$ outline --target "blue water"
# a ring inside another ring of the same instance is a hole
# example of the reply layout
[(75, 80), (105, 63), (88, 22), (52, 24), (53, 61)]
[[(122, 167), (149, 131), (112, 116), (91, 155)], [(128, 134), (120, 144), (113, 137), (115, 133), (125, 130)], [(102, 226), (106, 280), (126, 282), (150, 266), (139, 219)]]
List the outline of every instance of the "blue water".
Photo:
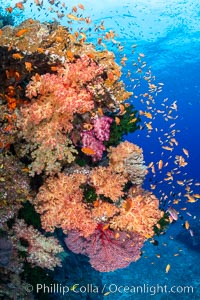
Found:
[[(198, 0), (169, 0), (166, 5), (164, 1), (159, 0), (125, 1), (96, 1), (82, 0), (85, 10), (84, 14), (90, 16), (94, 23), (88, 25), (88, 41), (95, 42), (97, 34), (89, 29), (103, 20), (107, 30), (113, 30), (119, 35), (115, 38), (125, 47), (122, 55), (126, 54), (129, 60), (123, 70), (124, 74), (122, 77), (127, 87), (131, 91), (135, 83), (125, 76), (128, 69), (132, 72), (134, 77), (135, 69), (131, 63), (134, 54), (131, 54), (131, 46), (137, 43), (136, 52), (145, 54), (145, 60), (150, 67), (155, 80), (155, 84), (159, 82), (163, 83), (162, 92), (155, 96), (157, 110), (162, 108), (163, 99), (167, 98), (169, 107), (176, 100), (178, 110), (175, 128), (180, 131), (176, 137), (179, 143), (175, 151), (179, 156), (183, 147), (189, 151), (188, 165), (181, 169), (182, 173), (177, 176), (176, 180), (193, 179), (193, 183), (200, 182), (200, 119), (199, 115), (200, 109), (200, 83), (199, 79), (200, 57), (199, 51), (200, 47), (200, 4)], [(157, 247), (148, 241), (143, 249), (144, 253), (141, 259), (127, 268), (110, 273), (101, 274), (102, 283), (106, 285), (106, 291), (111, 291), (105, 298), (110, 299), (158, 300), (173, 299), (200, 299), (200, 270), (199, 266), (200, 256), (200, 231), (199, 227), (200, 215), (199, 204), (181, 203), (178, 208), (187, 207), (187, 211), (180, 211), (184, 218), (188, 220), (194, 233), (194, 238), (182, 226), (184, 221), (180, 217), (178, 222), (171, 225), (165, 234), (155, 238), (158, 242)], [(173, 123), (158, 117), (154, 121), (154, 128), (158, 128), (149, 137), (146, 129), (128, 136), (127, 139), (143, 147), (145, 160), (147, 165), (152, 161), (157, 162), (162, 157), (165, 162), (169, 161), (169, 171), (174, 159), (169, 159), (170, 153), (166, 153), (162, 156), (162, 149), (158, 140), (159, 135), (164, 140), (164, 134), (169, 132), (169, 125)], [(50, 13), (48, 9), (50, 4), (45, 0), (42, 9), (31, 5), (32, 1), (24, 2), (25, 10), (18, 14), (14, 11), (13, 15), (16, 26), (23, 20), (30, 17), (44, 21), (51, 21), (56, 18), (56, 13)], [(177, 194), (182, 188), (175, 183), (170, 185), (163, 181), (163, 175), (159, 173), (154, 177), (149, 173), (143, 186), (148, 189), (153, 181), (157, 185), (155, 193), (160, 198), (163, 192), (168, 196), (168, 202), (175, 200), (170, 192)], [(65, 3), (67, 8), (77, 5), (77, 1), (55, 1), (57, 7), (67, 13), (67, 9), (63, 9), (61, 3)], [(143, 292), (126, 292), (122, 290), (126, 286), (142, 286)], [(145, 106), (141, 103), (141, 99), (132, 97), (131, 101), (138, 110), (145, 110)], [(162, 293), (162, 289), (166, 284), (168, 292), (173, 285), (179, 288), (176, 293)], [(5, 8), (19, 1), (0, 1), (0, 8)], [(135, 90), (135, 94), (145, 93), (145, 82), (141, 80), (141, 86)], [(110, 44), (110, 50), (116, 52), (116, 59), (120, 58), (116, 47)], [(183, 292), (185, 286), (192, 286), (193, 291)], [(57, 20), (63, 25), (67, 25), (66, 18)], [(193, 186), (194, 193), (200, 193), (199, 186)], [(87, 299), (96, 299), (95, 294), (89, 293)], [(166, 274), (165, 269), (167, 264), (171, 265), (170, 271)], [(86, 275), (84, 283), (96, 283), (89, 281)], [(79, 271), (77, 266), (77, 283), (79, 278)], [(77, 299), (81, 299), (82, 295), (77, 295)]]

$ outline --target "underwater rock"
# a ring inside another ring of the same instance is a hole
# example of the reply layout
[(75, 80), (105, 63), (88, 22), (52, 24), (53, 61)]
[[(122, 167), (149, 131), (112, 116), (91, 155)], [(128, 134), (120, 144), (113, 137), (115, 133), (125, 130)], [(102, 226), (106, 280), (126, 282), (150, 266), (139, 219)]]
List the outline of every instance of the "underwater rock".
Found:
[(5, 266), (9, 263), (10, 257), (12, 250), (12, 245), (11, 240), (10, 242), (7, 238), (1, 237), (0, 240), (0, 266)]

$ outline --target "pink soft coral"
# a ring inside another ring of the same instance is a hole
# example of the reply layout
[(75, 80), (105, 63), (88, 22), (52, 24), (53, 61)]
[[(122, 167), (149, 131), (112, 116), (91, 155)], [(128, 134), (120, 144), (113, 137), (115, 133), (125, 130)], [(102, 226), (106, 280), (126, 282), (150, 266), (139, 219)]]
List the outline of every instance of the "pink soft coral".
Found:
[(93, 122), (94, 128), (94, 133), (97, 139), (103, 142), (104, 141), (108, 141), (110, 136), (110, 125), (113, 121), (113, 119), (109, 117), (105, 116), (103, 116), (101, 117), (95, 118)]
[(105, 145), (103, 143), (104, 141), (108, 141), (110, 136), (110, 126), (113, 121), (113, 119), (109, 117), (105, 116), (101, 116), (103, 117), (98, 117), (94, 119), (93, 119), (92, 123), (93, 125), (93, 129), (89, 131), (83, 131), (81, 134), (83, 147), (87, 147), (92, 149), (95, 153), (96, 154), (92, 155), (92, 159), (93, 161), (97, 161), (101, 159), (103, 154), (103, 153), (106, 149)]
[(89, 148), (93, 150), (95, 153), (96, 154), (92, 155), (92, 159), (94, 162), (100, 160), (102, 157), (103, 153), (106, 149), (105, 145), (101, 142), (103, 141), (99, 141), (96, 137), (93, 130), (89, 131), (85, 131), (81, 133), (82, 141), (83, 148), (84, 147)]

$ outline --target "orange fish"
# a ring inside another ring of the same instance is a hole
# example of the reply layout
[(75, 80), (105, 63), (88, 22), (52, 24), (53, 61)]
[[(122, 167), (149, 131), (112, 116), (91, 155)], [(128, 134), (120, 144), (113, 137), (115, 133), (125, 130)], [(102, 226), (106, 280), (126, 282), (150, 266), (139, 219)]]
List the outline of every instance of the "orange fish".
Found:
[(30, 62), (25, 62), (25, 67), (28, 72), (31, 72), (33, 70), (32, 65)]
[(185, 223), (185, 228), (188, 230), (190, 226), (189, 222), (186, 220)]
[(36, 49), (39, 53), (43, 53), (44, 52), (44, 48), (38, 48)]
[(171, 267), (169, 263), (166, 267), (166, 273), (168, 273), (170, 269), (170, 268)]
[(158, 169), (161, 170), (163, 166), (163, 161), (161, 159), (158, 164)]
[(93, 126), (92, 124), (88, 123), (84, 123), (83, 126), (84, 129), (88, 130), (92, 130)]
[(77, 12), (77, 8), (78, 7), (74, 6), (72, 7), (72, 11), (76, 13)]
[(24, 57), (19, 53), (16, 53), (12, 54), (12, 57), (15, 59), (20, 59), (20, 60)]
[(119, 117), (115, 117), (115, 121), (118, 126), (120, 123), (120, 118)]
[(183, 195), (189, 199), (185, 202), (194, 203), (197, 201), (195, 198), (188, 194)]
[(86, 17), (85, 20), (86, 23), (89, 24), (92, 22), (90, 18), (88, 17)]
[(9, 7), (4, 9), (10, 13), (12, 13), (13, 9), (12, 7)]
[(150, 130), (152, 130), (153, 129), (151, 125), (151, 123), (146, 123), (146, 127)]
[(92, 148), (88, 147), (82, 147), (81, 150), (84, 154), (89, 155), (95, 155), (96, 153)]
[(58, 69), (58, 67), (56, 66), (51, 66), (51, 70), (53, 71), (57, 71)]
[(0, 36), (1, 36), (3, 32), (0, 28)]
[[(121, 236), (120, 235), (118, 231), (115, 235), (115, 239), (117, 239)], [(105, 295), (105, 294), (104, 293), (104, 295)]]
[(162, 146), (162, 148), (166, 150), (171, 151), (173, 150), (173, 148), (166, 146)]
[(67, 17), (72, 20), (79, 21), (80, 19), (76, 16), (72, 14), (67, 14)]
[(33, 19), (29, 19), (29, 23), (32, 24), (34, 23), (34, 20)]
[(67, 50), (66, 54), (68, 59), (71, 60), (74, 58), (74, 54), (71, 52), (73, 51)]
[(104, 115), (102, 108), (99, 107), (98, 110), (99, 115), (102, 116)]
[(100, 203), (100, 201), (99, 200), (95, 200), (93, 203), (94, 208), (95, 207), (99, 207)]
[(29, 29), (22, 29), (18, 31), (15, 36), (18, 37), (19, 37), (25, 34), (28, 30)]
[(183, 149), (184, 154), (188, 157), (189, 157), (189, 153), (187, 149), (183, 148), (182, 151)]
[(123, 104), (119, 104), (120, 112), (119, 114), (122, 115), (126, 113), (126, 112), (125, 108)]
[(41, 6), (43, 3), (43, 1), (40, 2), (39, 0), (34, 0), (34, 1), (37, 6)]
[(22, 2), (19, 2), (15, 4), (15, 7), (20, 8), (18, 9), (24, 10), (24, 7)]
[(200, 198), (200, 194), (194, 194), (193, 196), (196, 198)]
[(122, 204), (122, 206), (125, 210), (126, 211), (128, 212), (131, 208), (132, 206), (132, 199), (130, 198), (126, 199)]
[(145, 112), (144, 114), (147, 118), (152, 119), (152, 114), (149, 112)]
[(83, 10), (86, 8), (82, 5), (84, 4), (78, 4), (78, 7)]

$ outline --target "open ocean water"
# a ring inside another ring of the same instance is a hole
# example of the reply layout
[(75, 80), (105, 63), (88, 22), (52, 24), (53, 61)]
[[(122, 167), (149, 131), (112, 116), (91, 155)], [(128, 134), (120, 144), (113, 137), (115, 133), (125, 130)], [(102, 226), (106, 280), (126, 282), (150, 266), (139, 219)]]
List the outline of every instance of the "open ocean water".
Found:
[[(148, 109), (154, 116), (152, 120), (145, 120), (141, 112), (143, 129), (129, 135), (125, 138), (143, 148), (144, 157), (147, 166), (152, 162), (157, 166), (161, 158), (166, 165), (164, 171), (159, 171), (155, 174), (149, 171), (143, 186), (148, 189), (155, 185), (154, 192), (161, 201), (161, 206), (165, 209), (169, 208), (177, 197), (181, 200), (175, 207), (179, 214), (178, 221), (172, 223), (163, 235), (155, 237), (153, 242), (147, 241), (144, 247), (141, 259), (127, 267), (113, 272), (101, 274), (102, 284), (106, 286), (102, 298), (113, 299), (155, 300), (200, 299), (200, 270), (199, 266), (200, 258), (200, 215), (199, 202), (191, 203), (187, 201), (185, 187), (189, 184), (194, 194), (199, 194), (200, 170), (200, 67), (200, 4), (198, 0), (143, 0), (139, 1), (133, 0), (106, 0), (100, 1), (85, 0), (81, 1), (85, 8), (84, 14), (92, 18), (92, 23), (87, 26), (87, 41), (96, 44), (98, 33), (92, 29), (103, 20), (106, 29), (115, 32), (115, 39), (119, 44), (109, 42), (107, 48), (114, 52), (118, 63), (125, 54), (128, 59), (122, 69), (122, 78), (128, 91), (135, 92), (128, 102), (133, 103), (138, 111), (144, 112)], [(78, 1), (58, 0), (51, 6), (50, 1), (44, 0), (42, 6), (36, 5), (37, 1), (28, 0), (23, 2), (24, 10), (14, 10), (12, 14), (12, 20), (16, 26), (28, 18), (38, 19), (42, 22), (58, 20), (61, 24), (67, 26), (67, 18), (58, 18), (56, 13), (51, 11), (49, 7), (59, 10), (64, 10), (64, 15), (72, 6), (77, 5)], [(141, 73), (133, 63), (138, 63), (138, 55), (151, 71), (153, 82), (157, 87), (154, 94), (154, 103), (149, 105), (144, 94), (148, 92), (148, 86)], [(166, 173), (177, 167), (174, 163), (176, 155), (184, 155), (183, 148), (188, 150), (187, 164), (178, 174), (174, 174), (173, 182), (165, 181)], [(0, 0), (0, 15), (8, 15), (4, 8), (15, 5), (18, 1)], [(164, 151), (163, 146), (168, 146), (171, 138), (170, 133), (175, 128), (177, 145), (173, 145), (173, 151)], [(78, 280), (81, 266), (74, 267), (74, 273)], [(95, 283), (95, 274), (92, 281), (85, 276), (85, 283)], [(184, 229), (184, 223), (187, 219), (191, 231)], [(152, 129), (148, 130), (144, 124), (151, 121)], [(95, 294), (89, 293), (87, 299), (96, 299)], [(166, 267), (170, 263), (170, 270), (166, 274)], [(81, 299), (81, 295), (75, 295), (75, 299)], [(176, 182), (183, 181), (184, 187)], [(80, 23), (73, 26), (80, 27)]]

